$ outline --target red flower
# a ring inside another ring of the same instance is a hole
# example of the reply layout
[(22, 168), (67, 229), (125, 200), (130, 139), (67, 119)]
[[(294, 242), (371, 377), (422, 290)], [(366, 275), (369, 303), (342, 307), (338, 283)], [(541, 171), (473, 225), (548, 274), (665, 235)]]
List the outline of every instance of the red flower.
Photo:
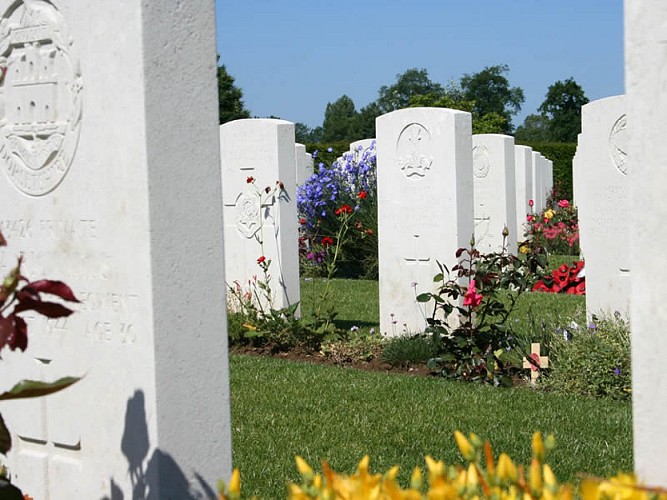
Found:
[(326, 236), (322, 238), (321, 243), (326, 247), (333, 245), (334, 241), (333, 238), (329, 237), (330, 236)]
[(367, 198), (367, 192), (362, 190), (357, 195), (358, 198), (363, 200)]
[(564, 199), (565, 200), (559, 200), (558, 202), (558, 206), (561, 208), (568, 208), (569, 206), (569, 201)]
[(477, 307), (481, 302), (483, 298), (482, 294), (478, 294), (476, 288), (474, 279), (470, 281), (470, 285), (464, 297), (463, 305), (466, 306)]
[(248, 176), (246, 180), (247, 183), (253, 183), (255, 179), (253, 176)]
[(353, 210), (351, 206), (347, 204), (344, 204), (339, 208), (335, 210), (335, 215), (350, 214), (354, 211)]
[(307, 222), (308, 221), (304, 218), (300, 218), (299, 221), (299, 222), (301, 225), (305, 225)]
[(550, 290), (541, 279), (535, 283), (535, 284), (532, 289), (533, 292), (549, 292)]
[(266, 261), (266, 257), (262, 255), (263, 256), (261, 256), (257, 259), (257, 263), (260, 264), (264, 263)]
[(534, 206), (534, 202), (531, 198), (528, 202), (528, 204), (531, 208), (532, 207)]

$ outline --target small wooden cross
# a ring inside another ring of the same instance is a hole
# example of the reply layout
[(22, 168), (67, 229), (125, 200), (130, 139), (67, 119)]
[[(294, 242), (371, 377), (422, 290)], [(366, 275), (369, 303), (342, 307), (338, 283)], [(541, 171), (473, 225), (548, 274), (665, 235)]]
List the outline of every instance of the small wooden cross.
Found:
[(544, 368), (548, 368), (549, 364), (549, 360), (547, 356), (540, 356), (540, 343), (531, 343), (531, 349), (530, 360), (524, 357), (523, 360), (523, 368), (526, 369), (531, 368), (531, 384), (535, 384), (537, 379), (539, 376), (539, 370)]

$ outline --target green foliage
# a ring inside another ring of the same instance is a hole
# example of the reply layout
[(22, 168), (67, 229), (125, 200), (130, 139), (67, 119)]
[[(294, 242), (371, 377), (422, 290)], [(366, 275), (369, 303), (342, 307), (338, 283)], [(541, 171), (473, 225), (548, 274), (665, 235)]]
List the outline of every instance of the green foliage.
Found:
[(355, 130), (354, 130), (357, 113), (353, 100), (346, 95), (342, 95), (339, 99), (332, 103), (327, 104), (322, 127), (322, 141), (329, 142), (342, 141), (354, 136)]
[(382, 338), (378, 335), (357, 329), (349, 333), (345, 339), (332, 339), (323, 341), (321, 347), (320, 352), (327, 358), (338, 364), (342, 365), (350, 363), (370, 361), (378, 357), (382, 352), (383, 342)]
[(319, 142), (322, 137), (322, 127), (316, 127), (312, 129), (307, 125), (298, 121), (295, 125), (295, 142), (298, 143), (303, 144), (315, 142)]
[(549, 346), (550, 356), (550, 369), (545, 377), (540, 377), (540, 385), (547, 389), (575, 395), (599, 397), (609, 397), (615, 399), (631, 399), (631, 368), (630, 327), (629, 322), (617, 315), (613, 317), (606, 316), (599, 319), (595, 318), (586, 326), (580, 326), (573, 322), (560, 336), (554, 336)]
[(572, 200), (573, 187), (572, 174), (572, 160), (576, 151), (576, 143), (526, 142), (517, 140), (517, 144), (521, 144), (531, 147), (535, 151), (542, 153), (545, 157), (553, 162), (553, 170), (554, 188), (555, 196), (561, 199), (565, 199)]
[(539, 114), (530, 114), (525, 119), (523, 125), (516, 128), (515, 135), (515, 140), (517, 143), (534, 142), (546, 142), (550, 140), (549, 121), (546, 117)]
[(572, 77), (564, 81), (558, 81), (549, 87), (545, 99), (539, 108), (540, 112), (548, 121), (549, 140), (556, 142), (576, 142), (578, 135), (581, 131), (581, 107), (589, 102), (581, 86), (576, 83)]
[[(514, 347), (511, 323), (507, 321), (520, 294), (531, 288), (536, 275), (530, 272), (532, 255), (523, 260), (507, 253), (505, 249), (499, 253), (482, 254), (474, 248), (474, 240), (469, 249), (463, 248), (458, 250), (456, 256), (459, 261), (451, 270), (438, 262), (441, 272), (434, 277), (434, 282), (441, 282), (437, 292), (419, 294), (417, 302), (436, 302), (432, 316), (427, 319), (429, 326), (425, 332), (432, 334), (434, 342), (438, 345), (438, 356), (429, 361), (429, 367), (442, 373), (444, 377), (503, 385), (511, 385), (511, 368), (507, 355)], [(468, 280), (467, 287), (461, 283)], [(506, 293), (511, 289), (516, 293)]]
[(410, 107), (440, 107), (470, 112), (472, 115), (472, 134), (497, 133), (502, 133), (506, 128), (507, 121), (504, 117), (496, 113), (489, 113), (480, 116), (475, 109), (475, 101), (464, 100), (459, 92), (452, 92), (445, 95), (439, 96), (435, 94), (430, 94), (413, 96), (410, 100)]
[(524, 93), (520, 87), (511, 87), (504, 74), (509, 72), (509, 67), (505, 65), (487, 66), (479, 72), (471, 74), (465, 74), (461, 79), (460, 83), (464, 99), (475, 102), (473, 110), (479, 117), (490, 113), (494, 113), (507, 120), (503, 132), (509, 134), (513, 131), (512, 116), (519, 112), (524, 101)]
[(243, 95), (242, 90), (235, 85), (235, 80), (227, 71), (225, 65), (222, 65), (217, 68), (219, 111), (219, 120), (220, 124), (239, 119), (250, 118), (250, 113), (245, 107), (242, 99)]
[(438, 355), (438, 344), (434, 341), (432, 336), (426, 335), (415, 335), (413, 336), (405, 336), (391, 337), (385, 340), (382, 349), (382, 360), (390, 365), (400, 367), (408, 367), (412, 365), (425, 364), (428, 360)]
[[(294, 455), (298, 454), (311, 463), (317, 463), (325, 456), (333, 468), (353, 471), (361, 457), (370, 453), (373, 469), (385, 470), (398, 463), (413, 464), (422, 463), (424, 455), (429, 454), (451, 464), (460, 461), (460, 454), (450, 446), (452, 429), (462, 429), (489, 437), (497, 449), (508, 453), (518, 462), (528, 462), (530, 455), (527, 444), (534, 429), (557, 435), (558, 444), (550, 458), (551, 465), (560, 479), (568, 481), (576, 480), (580, 472), (601, 476), (632, 468), (632, 415), (630, 402), (605, 399), (588, 399), (521, 388), (502, 390), (484, 386), (432, 378), (364, 371), (253, 356), (231, 355), (230, 360), (231, 407), (233, 424), (234, 465), (242, 471), (243, 490), (249, 498), (255, 495), (265, 499), (284, 498), (286, 482), (299, 479), (294, 467)], [(411, 468), (401, 468), (398, 480), (409, 485)]]
[(412, 98), (421, 95), (431, 95), (437, 98), (446, 95), (444, 87), (438, 83), (431, 81), (429, 77), (426, 69), (421, 69), (414, 68), (406, 70), (404, 73), (396, 75), (396, 83), (390, 86), (382, 86), (379, 90), (379, 97), (376, 102), (381, 115), (392, 111), (408, 107)]
[(579, 256), (580, 252), (579, 241), (578, 214), (577, 209), (565, 200), (561, 200), (562, 207), (556, 203), (548, 207), (539, 214), (528, 215), (526, 224), (528, 241), (522, 247), (528, 246), (530, 253), (541, 253), (563, 255)]

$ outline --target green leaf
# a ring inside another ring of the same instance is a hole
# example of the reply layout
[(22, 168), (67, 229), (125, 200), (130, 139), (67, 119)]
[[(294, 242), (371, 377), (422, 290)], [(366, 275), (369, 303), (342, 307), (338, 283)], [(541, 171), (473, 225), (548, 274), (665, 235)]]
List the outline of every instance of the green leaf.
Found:
[(421, 293), (423, 294), (419, 294), (416, 298), (417, 302), (429, 302), (431, 299), (431, 294), (429, 293)]
[(11, 436), (8, 429), (5, 424), (3, 419), (0, 414), (0, 453), (5, 455), (11, 448), (12, 443), (11, 442)]
[(444, 277), (443, 273), (439, 273), (434, 276), (433, 281), (436, 282), (443, 281)]
[(30, 380), (23, 380), (16, 384), (10, 391), (0, 394), (0, 400), (6, 400), (39, 397), (49, 395), (64, 389), (79, 381), (82, 377), (64, 377), (53, 382), (46, 382)]

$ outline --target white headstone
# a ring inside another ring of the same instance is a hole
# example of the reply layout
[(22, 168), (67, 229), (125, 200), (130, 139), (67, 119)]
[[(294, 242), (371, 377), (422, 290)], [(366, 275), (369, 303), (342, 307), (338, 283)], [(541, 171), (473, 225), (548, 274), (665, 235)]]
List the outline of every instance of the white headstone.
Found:
[(579, 136), (576, 157), (573, 163), (574, 178), (577, 183), (580, 244), (586, 264), (586, 305), (589, 314), (621, 312), (625, 317), (629, 311), (630, 285), (630, 222), (629, 189), (627, 171), (627, 140), (625, 96), (617, 96), (591, 102), (582, 107), (582, 131)]
[(547, 200), (552, 196), (553, 192), (554, 185), (553, 176), (553, 162), (545, 157), (546, 177), (546, 184), (545, 195)]
[(455, 253), (459, 247), (468, 247), (473, 233), (473, 208), (471, 118), (470, 113), (440, 108), (409, 108), (383, 115), (376, 119), (377, 141), (379, 272), (381, 333), (389, 335), (398, 335), (406, 331), (411, 333), (424, 331), (427, 317), (432, 314), (432, 304), (418, 304), (415, 299), (418, 294), (436, 290), (432, 278), (439, 272), (436, 260), (452, 265), (456, 262)]
[(0, 409), (14, 438), (7, 460), (14, 482), (26, 493), (39, 500), (123, 498), (213, 498), (217, 480), (232, 473), (225, 299), (223, 267), (216, 80), (215, 20), (213, 2), (200, 0), (182, 2), (177, 10), (156, 2), (86, 2), (0, 0), (2, 51), (0, 65), (7, 72), (0, 84), (3, 123), (0, 135), (0, 225), (10, 242), (0, 261), (0, 273), (3, 277), (21, 251), (25, 257), (25, 274), (31, 278), (63, 279), (83, 301), (72, 316), (59, 320), (29, 319), (29, 346), (25, 353), (3, 352), (0, 368), (2, 390), (28, 374), (50, 381), (64, 375), (85, 375), (81, 381), (55, 396), (3, 403)]
[(296, 185), (300, 186), (313, 175), (314, 171), (313, 166), (313, 159), (311, 154), (306, 151), (305, 145), (297, 143), (295, 145), (296, 184)]
[(371, 148), (376, 139), (372, 138), (368, 139), (364, 139), (353, 142), (350, 145), (350, 151), (359, 153), (363, 154), (367, 149)]
[(531, 213), (532, 209), (529, 204), (529, 200), (532, 199), (533, 186), (532, 151), (530, 147), (517, 145), (515, 148), (515, 164), (516, 198), (517, 234), (519, 240), (523, 240), (526, 230), (526, 216)]
[(625, 13), (625, 48), (626, 92), (629, 136), (628, 163), (627, 173), (630, 181), (632, 295), (631, 300), (632, 344), (632, 375), (634, 450), (635, 469), (641, 481), (653, 486), (667, 487), (667, 468), (665, 464), (665, 451), (667, 447), (667, 392), (665, 388), (664, 362), (667, 357), (667, 337), (663, 333), (667, 318), (665, 303), (667, 296), (667, 235), (663, 229), (667, 214), (667, 169), (665, 163), (665, 138), (667, 134), (667, 73), (667, 3), (662, 0), (626, 0), (624, 5)]
[(541, 155), (538, 151), (533, 151), (532, 172), (533, 170), (533, 194), (532, 198), (534, 203), (534, 212), (539, 214), (545, 207), (544, 190), (544, 178), (545, 178)]
[(505, 242), (508, 251), (513, 254), (517, 252), (516, 196), (514, 140), (511, 136), (492, 134), (480, 134), (472, 136), (473, 150), (474, 202), (475, 235), (476, 247), (481, 253), (500, 252), (503, 247), (503, 232), (505, 227), (510, 232)]
[[(232, 286), (236, 280), (246, 290), (254, 276), (265, 279), (257, 260), (262, 256), (271, 261), (269, 271), (273, 305), (276, 310), (300, 301), (296, 196), (294, 124), (287, 121), (271, 119), (242, 119), (220, 125), (220, 143), (223, 178), (223, 200), (225, 212), (225, 266), (227, 283)], [(284, 184), (287, 196), (272, 196), (267, 198), (265, 190), (274, 188), (279, 181)], [(251, 176), (255, 182), (246, 182)]]

